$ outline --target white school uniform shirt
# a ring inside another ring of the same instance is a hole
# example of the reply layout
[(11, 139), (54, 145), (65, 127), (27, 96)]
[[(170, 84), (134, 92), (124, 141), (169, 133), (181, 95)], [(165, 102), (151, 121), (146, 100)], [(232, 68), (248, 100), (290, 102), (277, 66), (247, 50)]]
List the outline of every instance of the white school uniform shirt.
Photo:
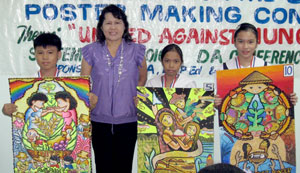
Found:
[[(262, 59), (255, 56), (254, 55), (252, 62), (249, 67), (240, 66), (239, 63), (238, 58), (236, 57), (226, 62), (225, 63), (228, 69), (237, 69), (241, 68), (258, 67), (267, 66), (268, 64)], [(223, 64), (222, 64), (216, 67), (217, 72), (219, 70), (224, 70), (223, 68)]]
[[(182, 74), (180, 74), (175, 83), (173, 88), (195, 88), (197, 87), (196, 82), (191, 79), (187, 76)], [(164, 87), (162, 78), (164, 74), (159, 74), (161, 75), (156, 76), (151, 79), (147, 81), (145, 86), (148, 87)]]
[[(53, 77), (68, 77), (73, 75), (70, 74), (66, 74), (57, 69), (56, 72), (55, 76)], [(41, 70), (37, 71), (33, 77), (41, 77), (40, 71)]]

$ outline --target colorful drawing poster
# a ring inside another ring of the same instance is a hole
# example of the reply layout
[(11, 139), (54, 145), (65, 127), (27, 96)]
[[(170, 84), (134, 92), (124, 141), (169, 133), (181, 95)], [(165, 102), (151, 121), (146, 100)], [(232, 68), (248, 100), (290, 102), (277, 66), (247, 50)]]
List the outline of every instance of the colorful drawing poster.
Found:
[(10, 78), (9, 82), (11, 98), (11, 102), (17, 105), (17, 110), (12, 117), (12, 124), (14, 167), (14, 172), (90, 172), (91, 168), (91, 137), (89, 102), (87, 94), (90, 90), (89, 77), (64, 77), (60, 78)]
[(220, 130), (221, 156), (222, 162), (228, 163), (235, 165), (244, 170), (249, 170), (253, 172), (296, 172), (295, 143), (295, 130), (294, 113), (293, 108), (289, 100), (289, 96), (293, 91), (293, 65), (276, 65), (270, 66), (232, 70), (217, 71), (217, 89), (223, 100), (219, 114), (220, 122)]
[(138, 172), (197, 172), (208, 164), (212, 164), (213, 150), (213, 141), (214, 137), (213, 130), (214, 105), (213, 103), (214, 95), (213, 91), (208, 91), (198, 88), (191, 89), (183, 88), (153, 88), (137, 87), (139, 100), (137, 104), (138, 112)]

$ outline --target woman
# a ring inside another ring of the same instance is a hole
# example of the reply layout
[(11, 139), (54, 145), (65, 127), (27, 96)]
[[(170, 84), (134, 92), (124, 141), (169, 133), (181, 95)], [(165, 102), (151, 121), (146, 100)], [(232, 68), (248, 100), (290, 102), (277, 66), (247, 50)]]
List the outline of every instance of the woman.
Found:
[(147, 71), (146, 62), (144, 57), (145, 51), (145, 46), (133, 43), (128, 30), (128, 23), (126, 15), (121, 9), (114, 5), (108, 5), (101, 13), (97, 27), (97, 42), (92, 43), (82, 48), (83, 57), (81, 68), (81, 75), (91, 75), (92, 81), (92, 92), (98, 96), (98, 101), (95, 108), (91, 111), (92, 129), (92, 139), (95, 157), (96, 168), (97, 172), (119, 172), (119, 168), (124, 172), (131, 172), (133, 156), (137, 135), (137, 120), (136, 109), (133, 98), (136, 96), (136, 85), (143, 86), (147, 78)]
[(181, 66), (183, 63), (183, 55), (181, 50), (180, 47), (175, 44), (170, 44), (163, 48), (161, 55), (161, 60), (163, 67), (165, 73), (160, 75), (156, 76), (148, 81), (147, 82), (146, 86), (149, 87), (161, 87), (180, 88), (196, 88), (196, 82), (192, 80), (186, 76), (182, 74), (179, 74), (179, 70)]
[[(237, 50), (238, 54), (238, 56), (222, 64), (222, 66), (215, 69), (219, 70), (236, 69), (244, 68), (257, 67), (265, 66), (269, 65), (262, 59), (255, 56), (254, 55), (256, 47), (257, 49), (258, 41), (258, 32), (255, 26), (251, 24), (247, 23), (241, 23), (237, 28), (234, 34), (234, 44)], [(295, 93), (291, 93), (290, 96), (290, 101), (294, 106), (297, 102), (298, 98)], [(221, 105), (222, 101), (222, 100), (219, 95), (215, 95), (215, 106), (217, 107)]]

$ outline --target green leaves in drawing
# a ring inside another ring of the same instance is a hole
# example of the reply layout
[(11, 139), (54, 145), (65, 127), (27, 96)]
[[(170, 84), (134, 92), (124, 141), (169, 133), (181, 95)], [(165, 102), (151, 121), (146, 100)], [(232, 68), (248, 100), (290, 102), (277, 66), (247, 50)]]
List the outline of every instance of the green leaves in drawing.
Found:
[(264, 113), (264, 109), (258, 109), (258, 105), (257, 101), (254, 101), (253, 104), (253, 108), (249, 108), (248, 110), (251, 115), (254, 115), (252, 116), (248, 116), (248, 120), (253, 123), (252, 124), (251, 126), (250, 124), (249, 131), (264, 131), (264, 127), (261, 123), (263, 119), (262, 117), (258, 117)]
[(154, 149), (153, 147), (152, 150), (150, 154), (149, 153), (149, 157), (145, 152), (144, 154), (146, 162), (145, 160), (145, 166), (150, 173), (153, 173), (154, 172), (154, 168), (152, 164), (152, 161), (154, 157), (156, 154), (155, 150)]
[(237, 129), (241, 129), (242, 130), (247, 128), (247, 124), (246, 124), (243, 122), (237, 122), (235, 125), (236, 130)]
[(50, 82), (46, 82), (46, 83), (41, 85), (41, 88), (45, 89), (45, 91), (46, 89), (49, 94), (52, 90), (53, 92), (56, 87), (56, 85)]
[(55, 84), (50, 82), (47, 82), (43, 84), (42, 83), (41, 88), (42, 88), (46, 90), (47, 92), (47, 96), (48, 100), (47, 103), (44, 104), (44, 108), (50, 107), (54, 107), (56, 106), (55, 93), (51, 91), (54, 91), (56, 87), (56, 85)]

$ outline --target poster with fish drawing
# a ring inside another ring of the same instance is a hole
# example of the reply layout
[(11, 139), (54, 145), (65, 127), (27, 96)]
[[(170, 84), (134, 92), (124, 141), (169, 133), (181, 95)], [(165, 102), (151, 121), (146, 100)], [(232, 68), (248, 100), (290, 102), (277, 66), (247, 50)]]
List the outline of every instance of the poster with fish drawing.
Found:
[(14, 167), (14, 172), (90, 172), (91, 168), (91, 138), (89, 100), (87, 94), (90, 90), (89, 77), (62, 77), (60, 78), (10, 78), (9, 81), (11, 100), (17, 107), (17, 111), (12, 116), (12, 124)]
[(213, 142), (214, 137), (213, 130), (214, 106), (213, 100), (214, 98), (214, 90), (208, 91), (198, 88), (163, 88), (137, 87), (137, 96), (139, 101), (137, 102), (138, 114), (138, 172), (198, 172), (202, 168), (208, 165), (212, 164), (213, 152)]
[(235, 165), (244, 170), (255, 172), (296, 172), (295, 124), (294, 119), (294, 111), (293, 106), (289, 100), (289, 96), (293, 91), (293, 87), (294, 79), (293, 75), (294, 69), (293, 65), (275, 65), (270, 66), (232, 70), (217, 71), (217, 93), (223, 98), (221, 107), (219, 112), (220, 128), (221, 158), (222, 162), (228, 163)]

